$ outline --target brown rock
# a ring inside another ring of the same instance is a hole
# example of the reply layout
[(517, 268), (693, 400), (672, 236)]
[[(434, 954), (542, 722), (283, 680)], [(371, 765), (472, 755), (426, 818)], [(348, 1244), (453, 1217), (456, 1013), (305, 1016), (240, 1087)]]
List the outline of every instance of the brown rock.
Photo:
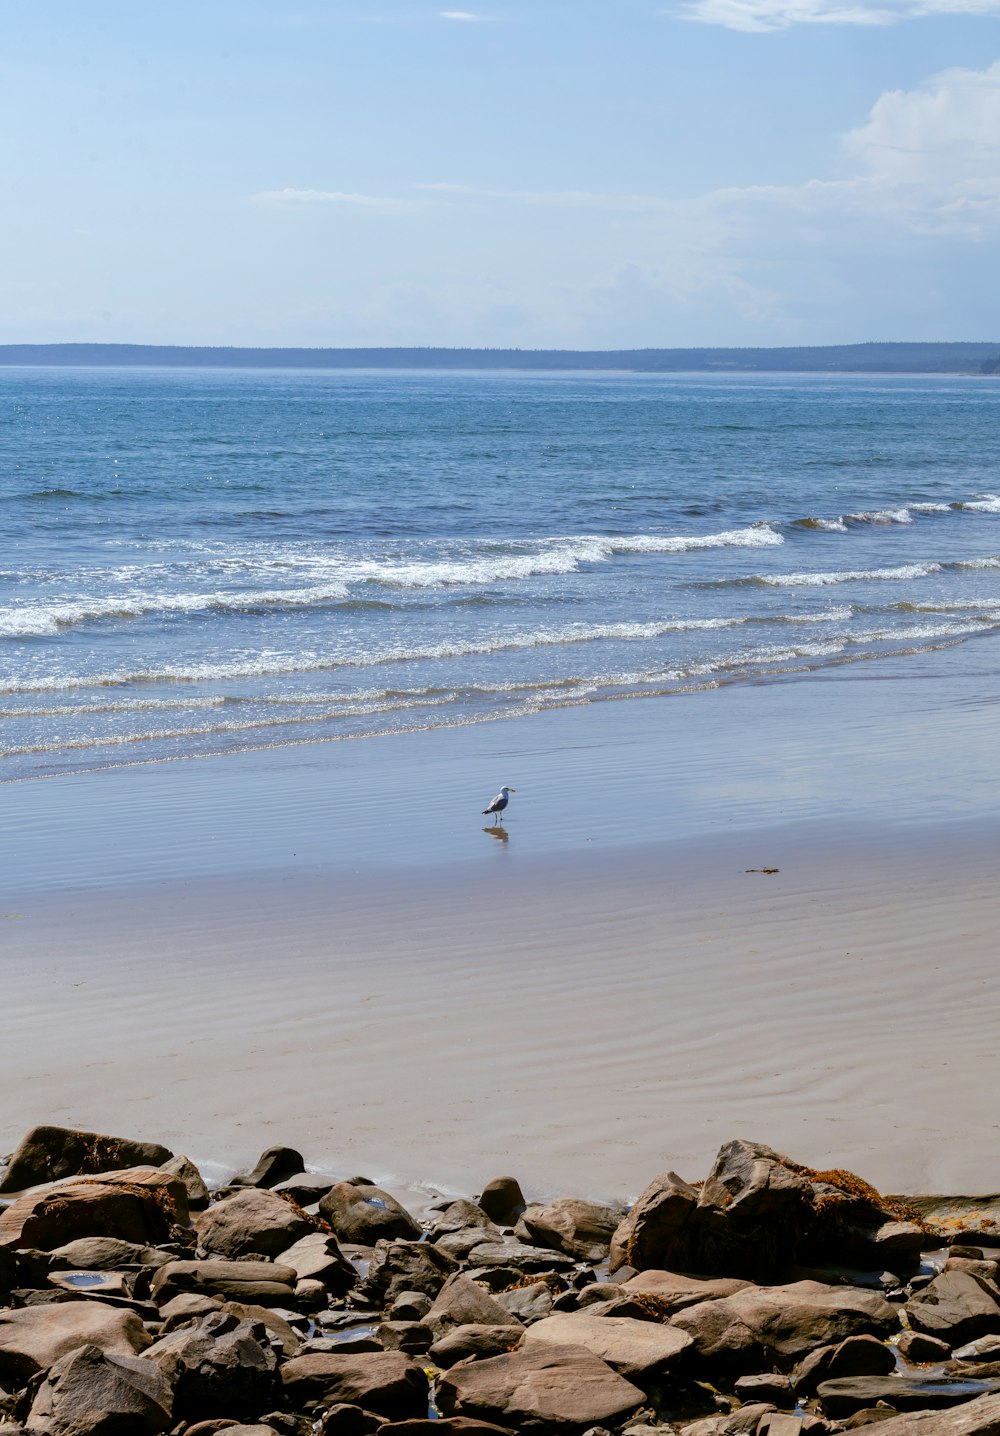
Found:
[(707, 1417), (681, 1428), (681, 1436), (755, 1436), (760, 1423), (773, 1413), (773, 1407), (766, 1403), (756, 1403), (745, 1406), (738, 1411), (724, 1415)]
[(674, 1173), (668, 1172), (654, 1179), (619, 1224), (612, 1238), (610, 1253), (610, 1272), (628, 1264), (639, 1270), (652, 1267), (664, 1268), (670, 1265), (672, 1254), (683, 1249), (680, 1243), (680, 1232), (698, 1204), (698, 1192)]
[(112, 1271), (136, 1267), (157, 1268), (172, 1260), (170, 1254), (155, 1247), (144, 1246), (109, 1237), (80, 1238), (52, 1250), (49, 1264), (50, 1270)]
[(772, 1363), (787, 1366), (817, 1347), (837, 1343), (857, 1334), (890, 1335), (899, 1327), (898, 1311), (877, 1293), (804, 1281), (781, 1287), (764, 1288), (748, 1287), (730, 1296), (688, 1307), (671, 1318), (670, 1325), (687, 1332), (693, 1339), (699, 1359), (742, 1372), (752, 1372)]
[(519, 1319), (473, 1280), (461, 1273), (455, 1273), (444, 1283), (433, 1303), (422, 1319), (439, 1337), (456, 1327), (470, 1324), (507, 1327), (520, 1325)]
[(834, 1419), (846, 1418), (858, 1411), (884, 1401), (900, 1413), (949, 1408), (963, 1404), (990, 1391), (986, 1383), (939, 1377), (913, 1377), (897, 1374), (892, 1376), (847, 1377), (832, 1379), (820, 1384), (817, 1394), (824, 1413)]
[(484, 1188), (478, 1204), (491, 1220), (502, 1226), (513, 1224), (525, 1207), (525, 1201), (518, 1181), (509, 1175), (491, 1180)]
[(520, 1350), (508, 1355), (458, 1365), (438, 1381), (437, 1404), (444, 1415), (462, 1415), (513, 1426), (524, 1432), (569, 1433), (626, 1416), (640, 1407), (645, 1399), (641, 1390), (612, 1371), (606, 1363), (584, 1348), (539, 1346), (533, 1350)]
[(532, 1323), (549, 1315), (553, 1307), (553, 1297), (549, 1286), (544, 1282), (536, 1282), (526, 1286), (519, 1286), (496, 1294), (494, 1299), (500, 1307), (526, 1324)]
[(391, 1240), (396, 1238), (416, 1240), (421, 1236), (421, 1227), (390, 1194), (373, 1185), (345, 1183), (337, 1183), (319, 1202), (320, 1212), (341, 1240), (354, 1243), (373, 1244), (380, 1239)]
[(283, 1365), (281, 1376), (287, 1399), (295, 1409), (312, 1405), (327, 1406), (340, 1402), (357, 1405), (392, 1420), (426, 1415), (428, 1380), (422, 1368), (405, 1355), (395, 1352), (376, 1352), (351, 1355), (319, 1354), (299, 1356)]
[(386, 1241), (380, 1239), (370, 1260), (367, 1276), (362, 1284), (362, 1290), (369, 1299), (384, 1305), (391, 1302), (405, 1291), (418, 1291), (432, 1297), (436, 1296), (446, 1281), (457, 1269), (458, 1263), (437, 1247), (425, 1242), (402, 1240)]
[(195, 1164), (187, 1156), (179, 1155), (162, 1164), (162, 1170), (178, 1178), (184, 1185), (187, 1192), (189, 1211), (201, 1210), (208, 1206), (211, 1199), (208, 1188)]
[(927, 1335), (934, 1336), (956, 1346), (986, 1335), (1000, 1333), (1000, 1295), (980, 1278), (963, 1271), (952, 1271), (939, 1275), (907, 1302), (905, 1310), (912, 1328)]
[(706, 1279), (652, 1269), (643, 1272), (621, 1284), (620, 1290), (628, 1294), (653, 1297), (664, 1314), (668, 1315), (704, 1301), (728, 1297), (749, 1287), (750, 1283), (744, 1280), (720, 1278)]
[(0, 1213), (0, 1246), (15, 1248), (32, 1247), (47, 1251), (83, 1237), (110, 1236), (141, 1245), (153, 1245), (167, 1238), (173, 1221), (186, 1219), (186, 1203), (183, 1217), (179, 1215), (171, 1188), (177, 1180), (161, 1172), (156, 1182), (111, 1184), (96, 1178), (49, 1187), (19, 1198)]
[(930, 1411), (900, 1415), (879, 1424), (877, 1436), (1000, 1436), (1000, 1395), (986, 1395), (949, 1411)]
[(904, 1360), (918, 1364), (933, 1363), (947, 1361), (952, 1355), (949, 1345), (940, 1339), (910, 1330), (905, 1330), (900, 1333), (897, 1345), (900, 1354)]
[(813, 1396), (821, 1382), (836, 1378), (886, 1375), (896, 1371), (894, 1351), (871, 1335), (861, 1335), (848, 1338), (839, 1344), (822, 1346), (812, 1351), (796, 1366), (792, 1378), (792, 1383), (797, 1393), (803, 1397)]
[(512, 1325), (469, 1324), (452, 1328), (436, 1339), (430, 1349), (431, 1358), (437, 1365), (447, 1368), (466, 1358), (482, 1359), (490, 1358), (515, 1349), (519, 1345), (525, 1329), (519, 1324)]
[(240, 1417), (256, 1415), (275, 1393), (277, 1361), (261, 1324), (237, 1319), (232, 1313), (217, 1312), (157, 1340), (143, 1357), (159, 1369), (174, 1388), (174, 1418), (190, 1420), (216, 1416)]
[(229, 1185), (259, 1188), (272, 1188), (278, 1183), (303, 1172), (305, 1165), (302, 1155), (294, 1149), (278, 1145), (265, 1149), (252, 1171), (234, 1176)]
[(376, 1436), (514, 1436), (509, 1428), (470, 1418), (455, 1417), (432, 1420), (428, 1419), (416, 1419), (403, 1422), (383, 1424), (379, 1427)]
[(299, 1281), (308, 1280), (320, 1281), (327, 1292), (337, 1296), (345, 1294), (357, 1284), (358, 1272), (342, 1253), (336, 1239), (330, 1234), (319, 1231), (311, 1231), (280, 1253), (282, 1264), (293, 1268)]
[(157, 1271), (151, 1285), (151, 1297), (160, 1306), (183, 1292), (199, 1292), (234, 1300), (258, 1301), (262, 1304), (281, 1302), (287, 1305), (294, 1300), (295, 1270), (282, 1264), (263, 1261), (229, 1261), (218, 1259), (172, 1261)]
[(108, 1355), (134, 1356), (151, 1344), (141, 1322), (133, 1312), (100, 1303), (76, 1300), (0, 1311), (0, 1381), (7, 1379), (22, 1384), (39, 1371), (47, 1371), (63, 1356), (81, 1346), (92, 1345)]
[(623, 1215), (618, 1209), (566, 1196), (544, 1205), (531, 1205), (526, 1207), (515, 1228), (515, 1234), (528, 1244), (551, 1247), (580, 1261), (599, 1262), (608, 1257), (611, 1241)]
[(172, 1406), (171, 1387), (154, 1365), (140, 1358), (109, 1354), (89, 1343), (73, 1350), (56, 1362), (34, 1394), (27, 1423), (32, 1436), (108, 1436), (127, 1431), (130, 1436), (156, 1436), (170, 1425)]
[(173, 1154), (164, 1146), (62, 1127), (42, 1125), (31, 1129), (22, 1139), (0, 1181), (0, 1193), (18, 1192), (30, 1187), (78, 1175), (89, 1175), (140, 1166), (157, 1167), (170, 1160)]
[(592, 1315), (586, 1312), (556, 1313), (532, 1325), (524, 1335), (524, 1350), (529, 1351), (540, 1345), (585, 1348), (598, 1356), (623, 1376), (643, 1387), (669, 1373), (676, 1372), (692, 1342), (687, 1334), (657, 1322), (626, 1317)]
[(315, 1231), (314, 1225), (287, 1201), (269, 1191), (250, 1187), (223, 1199), (195, 1217), (194, 1223), (201, 1245), (210, 1252), (232, 1259), (248, 1255), (276, 1257), (301, 1238)]

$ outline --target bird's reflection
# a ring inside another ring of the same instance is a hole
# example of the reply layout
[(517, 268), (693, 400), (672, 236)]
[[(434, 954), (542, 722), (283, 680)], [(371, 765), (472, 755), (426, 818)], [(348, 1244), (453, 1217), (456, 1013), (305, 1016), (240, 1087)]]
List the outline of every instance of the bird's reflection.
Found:
[(500, 824), (494, 824), (496, 825), (484, 827), (483, 832), (504, 843), (509, 842), (509, 836), (508, 832), (504, 826)]

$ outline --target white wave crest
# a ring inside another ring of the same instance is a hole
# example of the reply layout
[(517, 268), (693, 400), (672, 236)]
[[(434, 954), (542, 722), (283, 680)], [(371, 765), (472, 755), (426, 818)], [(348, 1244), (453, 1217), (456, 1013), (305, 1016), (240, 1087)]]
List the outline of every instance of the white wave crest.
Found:
[(955, 506), (963, 511), (993, 514), (1000, 514), (1000, 496), (992, 494), (983, 494), (977, 500), (962, 501)]
[(1000, 568), (1000, 556), (987, 556), (979, 558), (956, 561), (953, 566), (960, 569), (979, 570), (987, 570)]
[(913, 516), (908, 507), (902, 506), (898, 508), (851, 513), (845, 516), (848, 522), (877, 525), (908, 524), (914, 523)]
[(826, 586), (849, 582), (870, 581), (904, 581), (926, 576), (941, 570), (942, 565), (936, 562), (924, 562), (883, 569), (806, 572), (783, 574), (757, 575), (754, 581), (767, 586), (779, 587), (794, 586)]

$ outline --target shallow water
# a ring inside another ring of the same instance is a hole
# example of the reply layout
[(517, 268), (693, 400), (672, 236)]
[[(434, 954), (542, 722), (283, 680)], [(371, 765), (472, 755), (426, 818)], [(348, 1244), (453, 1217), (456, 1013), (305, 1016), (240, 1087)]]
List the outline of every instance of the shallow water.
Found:
[(994, 456), (1000, 386), (980, 378), (306, 373), (0, 369), (0, 497), (9, 541), (0, 567), (0, 777), (11, 778), (380, 732), (461, 724), (612, 697), (647, 696), (834, 668), (900, 653), (918, 675), (933, 651), (1000, 632), (1000, 481)]

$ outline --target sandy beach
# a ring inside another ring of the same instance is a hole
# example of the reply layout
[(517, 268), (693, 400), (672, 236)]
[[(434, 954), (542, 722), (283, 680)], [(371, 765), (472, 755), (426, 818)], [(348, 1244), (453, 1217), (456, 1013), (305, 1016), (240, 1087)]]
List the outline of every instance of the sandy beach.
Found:
[[(218, 1171), (249, 1161), (272, 1140), (295, 1143), (317, 1169), (470, 1192), (501, 1170), (512, 1170), (533, 1193), (628, 1198), (665, 1167), (698, 1178), (723, 1140), (739, 1135), (767, 1142), (803, 1161), (856, 1168), (885, 1190), (995, 1190), (996, 855), (1000, 838), (989, 765), (997, 737), (987, 644), (939, 656), (938, 671), (914, 679), (887, 662), (878, 681), (825, 678), (645, 703), (608, 704), (475, 727), (4, 785), (8, 824), (20, 836), (4, 879), (2, 926), (6, 1032), (0, 1055), (4, 1143), (44, 1120), (158, 1139)], [(485, 831), (477, 810), (502, 780), (516, 786), (504, 836)]]

